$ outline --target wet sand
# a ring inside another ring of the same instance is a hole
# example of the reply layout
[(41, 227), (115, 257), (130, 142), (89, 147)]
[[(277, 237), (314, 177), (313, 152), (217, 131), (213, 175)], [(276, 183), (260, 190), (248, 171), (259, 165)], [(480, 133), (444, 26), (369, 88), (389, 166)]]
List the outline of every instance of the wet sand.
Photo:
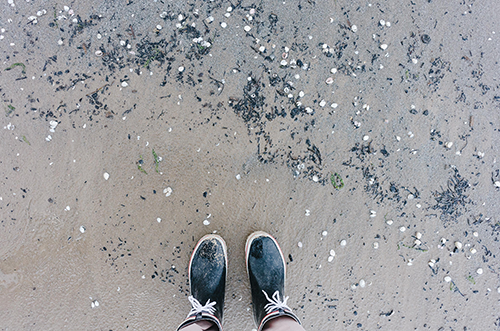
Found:
[(287, 259), (289, 305), (301, 319), (306, 330), (496, 330), (500, 328), (499, 199), (500, 182), (499, 149), (500, 97), (498, 78), (498, 2), (490, 1), (341, 2), (303, 1), (270, 2), (148, 1), (45, 3), (16, 1), (12, 7), (6, 0), (1, 6), (0, 31), (2, 122), (0, 153), (0, 330), (174, 330), (189, 310), (187, 264), (197, 240), (207, 233), (219, 233), (228, 243), (229, 266), (224, 329), (254, 329), (244, 258), (244, 239), (255, 230), (265, 230), (277, 238)]

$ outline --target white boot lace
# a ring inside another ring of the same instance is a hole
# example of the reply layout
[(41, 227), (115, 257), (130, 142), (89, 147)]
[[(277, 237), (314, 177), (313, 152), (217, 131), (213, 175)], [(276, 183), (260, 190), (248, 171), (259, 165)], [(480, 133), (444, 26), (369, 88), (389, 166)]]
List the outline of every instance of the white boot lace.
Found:
[(188, 317), (200, 313), (207, 313), (212, 314), (214, 313), (216, 309), (214, 307), (216, 303), (217, 302), (210, 302), (210, 298), (204, 306), (201, 305), (199, 301), (192, 296), (189, 296), (188, 299), (190, 302), (192, 306), (192, 308), (188, 315)]
[(265, 307), (264, 307), (267, 313), (280, 309), (285, 310), (285, 309), (291, 311), (291, 310), (287, 305), (287, 301), (289, 297), (284, 297), (283, 301), (280, 300), (279, 295), (279, 291), (274, 292), (271, 299), (263, 289), (262, 291), (269, 302)]

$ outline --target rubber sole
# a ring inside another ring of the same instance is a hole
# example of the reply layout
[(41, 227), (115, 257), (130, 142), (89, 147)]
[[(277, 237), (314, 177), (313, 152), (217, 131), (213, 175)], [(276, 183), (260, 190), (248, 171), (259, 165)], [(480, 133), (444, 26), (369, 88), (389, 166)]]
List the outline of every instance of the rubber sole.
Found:
[[(208, 239), (214, 239), (218, 241), (222, 244), (223, 249), (225, 258), (225, 262), (226, 270), (228, 269), (228, 262), (227, 247), (225, 242), (223, 238), (219, 235), (211, 234), (207, 234), (200, 239), (197, 244), (193, 250), (189, 263), (188, 272), (188, 277), (191, 287), (191, 268), (194, 255), (201, 243)], [(227, 280), (227, 275), (228, 273), (226, 271), (226, 282)]]

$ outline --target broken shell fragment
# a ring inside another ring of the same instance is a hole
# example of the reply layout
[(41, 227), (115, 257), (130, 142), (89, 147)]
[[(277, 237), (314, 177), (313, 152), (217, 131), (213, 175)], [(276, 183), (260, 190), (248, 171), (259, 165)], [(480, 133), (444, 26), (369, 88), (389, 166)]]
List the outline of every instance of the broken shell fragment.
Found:
[(462, 249), (463, 246), (461, 242), (456, 241), (454, 244), (455, 246), (458, 250)]
[(445, 276), (444, 279), (445, 282), (451, 282), (451, 280), (452, 280), (450, 276)]
[(334, 80), (333, 77), (328, 77), (326, 80), (326, 84), (331, 85), (332, 84)]

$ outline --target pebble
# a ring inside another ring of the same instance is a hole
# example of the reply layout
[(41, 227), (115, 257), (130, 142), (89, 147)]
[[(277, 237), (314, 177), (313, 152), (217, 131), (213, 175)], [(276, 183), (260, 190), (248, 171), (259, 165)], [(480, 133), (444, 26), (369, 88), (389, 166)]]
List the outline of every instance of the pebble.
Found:
[(451, 280), (452, 280), (450, 276), (445, 276), (444, 279), (445, 282), (451, 282)]
[(80, 226), (79, 230), (82, 234), (83, 233), (86, 231), (86, 228), (83, 226)]
[(171, 195), (173, 191), (171, 187), (168, 187), (164, 189), (163, 192), (165, 195), (167, 197)]
[(336, 103), (332, 103), (331, 106), (333, 108), (337, 108), (338, 106), (338, 104)]
[(495, 187), (500, 188), (500, 181), (495, 181), (494, 183)]
[(162, 26), (161, 25), (157, 25), (156, 28), (157, 30), (161, 30), (162, 28)]
[(369, 136), (367, 135), (366, 134), (363, 138), (364, 142), (365, 141), (369, 140)]
[(430, 267), (434, 267), (436, 262), (434, 259), (431, 259), (428, 263), (428, 264)]
[(238, 174), (235, 176), (237, 180), (240, 180), (241, 179), (241, 175), (239, 174)]
[(103, 175), (104, 179), (107, 180), (108, 180), (110, 176), (109, 173), (105, 172)]
[(333, 68), (329, 71), (333, 74), (337, 73), (337, 68)]
[(473, 236), (476, 237), (478, 237), (479, 233), (478, 235), (478, 232), (473, 232)]
[(259, 51), (263, 53), (263, 51), (264, 53), (266, 49), (265, 46), (260, 46), (259, 49)]
[(319, 181), (319, 177), (316, 175), (313, 176), (313, 181), (316, 182), (318, 182)]
[(70, 211), (70, 206), (66, 206), (65, 210), (68, 211)]
[(478, 268), (476, 271), (478, 275), (479, 273), (479, 275), (483, 274), (483, 269), (482, 268)]
[(386, 23), (385, 20), (380, 20), (379, 23), (381, 26), (385, 26)]
[(58, 41), (58, 45), (63, 45), (63, 43), (64, 43), (62, 39), (59, 39)]

